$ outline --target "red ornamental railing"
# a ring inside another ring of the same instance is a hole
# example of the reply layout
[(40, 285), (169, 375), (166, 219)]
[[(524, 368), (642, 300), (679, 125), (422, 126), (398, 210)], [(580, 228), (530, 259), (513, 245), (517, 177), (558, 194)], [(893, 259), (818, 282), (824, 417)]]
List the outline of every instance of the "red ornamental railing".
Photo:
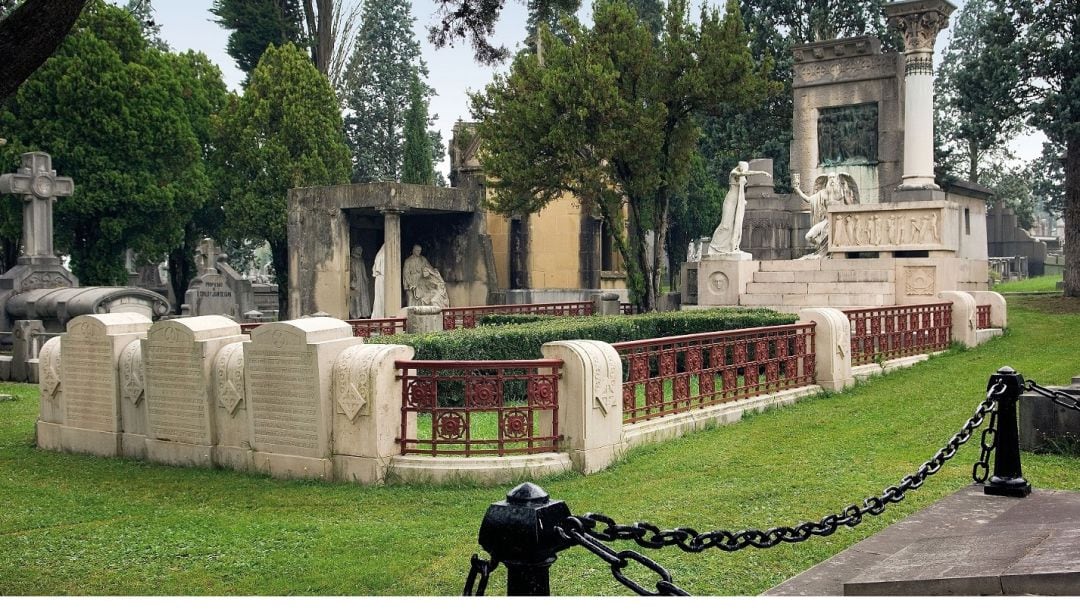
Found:
[(357, 319), (347, 320), (345, 321), (353, 327), (353, 337), (369, 338), (373, 336), (387, 336), (405, 332), (406, 324), (406, 318), (380, 318), (376, 319)]
[(951, 325), (952, 303), (940, 303), (844, 310), (851, 324), (851, 362), (853, 366), (867, 364), (896, 358), (946, 350), (951, 342)]
[(400, 435), (397, 440), (403, 454), (474, 456), (532, 454), (556, 451), (558, 436), (558, 383), (562, 360), (472, 361), (396, 361), (402, 383), (402, 406)]
[(623, 423), (630, 423), (746, 398), (813, 384), (815, 366), (814, 323), (755, 328), (618, 343), (612, 345), (623, 359)]
[[(406, 318), (383, 318), (379, 319), (366, 319), (344, 320), (352, 327), (353, 337), (369, 338), (373, 336), (387, 336), (405, 332)], [(240, 324), (241, 332), (245, 334), (264, 324), (260, 323), (248, 323)]]
[(526, 314), (568, 316), (577, 316), (592, 315), (594, 311), (594, 304), (589, 300), (579, 302), (544, 303), (528, 304), (459, 307), (443, 308), (443, 330), (450, 330), (464, 328), (475, 328), (483, 316), (493, 314)]
[(640, 314), (640, 309), (636, 304), (628, 303), (620, 303), (620, 314), (625, 315), (633, 315)]
[(987, 329), (991, 328), (991, 305), (977, 305), (976, 315), (977, 313), (977, 329)]

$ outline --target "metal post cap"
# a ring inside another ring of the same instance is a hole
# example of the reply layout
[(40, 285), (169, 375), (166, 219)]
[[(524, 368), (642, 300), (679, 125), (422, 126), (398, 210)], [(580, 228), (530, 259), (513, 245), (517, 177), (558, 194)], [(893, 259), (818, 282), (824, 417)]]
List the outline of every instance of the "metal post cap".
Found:
[(550, 500), (548, 493), (539, 486), (530, 482), (525, 482), (515, 487), (509, 491), (506, 497), (507, 502), (518, 504), (543, 504)]
[(997, 374), (1004, 375), (1014, 375), (1018, 372), (1010, 366), (1003, 366), (997, 370)]

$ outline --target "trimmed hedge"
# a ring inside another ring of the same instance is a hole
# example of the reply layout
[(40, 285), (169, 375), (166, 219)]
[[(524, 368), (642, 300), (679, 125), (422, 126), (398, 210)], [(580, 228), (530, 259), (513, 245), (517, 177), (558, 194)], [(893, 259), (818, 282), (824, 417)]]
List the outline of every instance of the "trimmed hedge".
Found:
[(611, 343), (754, 327), (790, 324), (797, 321), (797, 316), (763, 309), (719, 308), (625, 316), (621, 315), (568, 317), (521, 315), (501, 315), (498, 320), (505, 321), (542, 317), (542, 319), (516, 325), (487, 325), (476, 328), (425, 334), (403, 334), (369, 338), (364, 342), (408, 345), (415, 349), (415, 360), (505, 360), (541, 358), (541, 345), (552, 341), (587, 339)]

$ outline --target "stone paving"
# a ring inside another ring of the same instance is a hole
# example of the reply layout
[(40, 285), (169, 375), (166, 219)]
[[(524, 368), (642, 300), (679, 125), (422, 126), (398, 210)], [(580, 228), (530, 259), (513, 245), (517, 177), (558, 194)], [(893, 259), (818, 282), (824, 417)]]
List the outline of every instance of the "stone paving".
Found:
[(871, 595), (875, 596), (928, 595), (1080, 595), (1080, 492), (1035, 489), (1028, 498), (1018, 499), (983, 495), (981, 486), (971, 485), (764, 593), (770, 596), (812, 596)]

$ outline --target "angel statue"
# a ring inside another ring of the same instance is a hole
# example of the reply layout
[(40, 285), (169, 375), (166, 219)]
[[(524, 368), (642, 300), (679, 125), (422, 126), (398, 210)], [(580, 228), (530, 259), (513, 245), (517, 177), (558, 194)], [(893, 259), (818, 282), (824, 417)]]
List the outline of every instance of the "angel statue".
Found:
[(770, 173), (763, 171), (750, 171), (748, 162), (740, 161), (736, 167), (729, 174), (729, 188), (723, 204), (721, 222), (714, 232), (708, 248), (709, 254), (717, 254), (740, 253), (740, 247), (743, 221), (746, 205), (745, 187), (749, 176), (760, 175), (771, 177)]
[(816, 251), (800, 259), (817, 259), (825, 256), (829, 242), (829, 222), (827, 212), (831, 206), (844, 204), (851, 205), (859, 203), (859, 188), (853, 177), (846, 173), (831, 173), (817, 177), (812, 195), (808, 195), (801, 190), (801, 176), (797, 173), (792, 173), (792, 187), (809, 207), (811, 214), (811, 227), (805, 235), (806, 240), (816, 247)]

